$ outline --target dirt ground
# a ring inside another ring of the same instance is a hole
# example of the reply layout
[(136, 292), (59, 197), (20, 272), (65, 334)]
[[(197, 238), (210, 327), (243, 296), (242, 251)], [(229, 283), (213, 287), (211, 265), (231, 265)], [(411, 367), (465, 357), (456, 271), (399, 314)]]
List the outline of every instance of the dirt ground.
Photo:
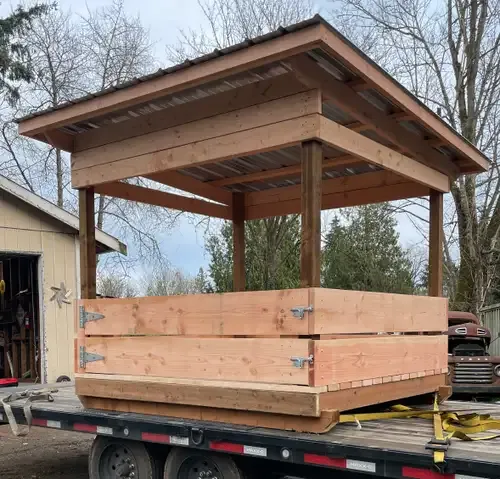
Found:
[(53, 431), (43, 428), (33, 428), (28, 436), (19, 438), (14, 437), (10, 431), (9, 426), (0, 426), (0, 479), (88, 479), (87, 459), (89, 450), (93, 439), (93, 435), (64, 431)]

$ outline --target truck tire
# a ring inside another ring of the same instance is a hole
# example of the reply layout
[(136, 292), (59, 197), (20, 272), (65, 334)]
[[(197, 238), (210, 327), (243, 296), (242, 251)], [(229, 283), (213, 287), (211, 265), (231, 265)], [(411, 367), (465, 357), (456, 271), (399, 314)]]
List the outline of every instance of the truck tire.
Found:
[(140, 442), (101, 436), (97, 436), (94, 440), (89, 455), (89, 478), (92, 479), (162, 479), (164, 459), (155, 451), (150, 450), (144, 443)]
[(173, 448), (167, 457), (163, 479), (190, 479), (194, 477), (205, 477), (208, 479), (244, 479), (244, 477), (236, 465), (233, 459), (229, 456), (188, 449), (178, 448)]

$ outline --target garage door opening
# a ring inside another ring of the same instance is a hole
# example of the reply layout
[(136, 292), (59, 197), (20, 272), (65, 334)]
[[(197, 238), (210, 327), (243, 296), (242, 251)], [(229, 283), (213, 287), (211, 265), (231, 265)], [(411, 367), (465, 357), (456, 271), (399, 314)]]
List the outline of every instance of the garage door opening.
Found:
[(38, 272), (39, 256), (4, 253), (0, 253), (0, 378), (16, 378), (21, 382), (40, 382), (40, 320)]

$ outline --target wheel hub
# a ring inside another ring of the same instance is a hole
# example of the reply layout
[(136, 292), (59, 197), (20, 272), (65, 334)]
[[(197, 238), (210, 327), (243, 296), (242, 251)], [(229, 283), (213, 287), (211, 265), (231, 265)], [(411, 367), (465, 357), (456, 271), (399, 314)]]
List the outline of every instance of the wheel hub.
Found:
[(120, 479), (137, 479), (136, 474), (137, 467), (134, 456), (127, 448), (116, 445), (107, 448), (101, 457), (100, 466), (100, 470), (102, 477), (106, 477)]
[(189, 461), (182, 466), (180, 476), (184, 479), (224, 479), (221, 473), (215, 464), (210, 461), (203, 458), (199, 458), (195, 460)]

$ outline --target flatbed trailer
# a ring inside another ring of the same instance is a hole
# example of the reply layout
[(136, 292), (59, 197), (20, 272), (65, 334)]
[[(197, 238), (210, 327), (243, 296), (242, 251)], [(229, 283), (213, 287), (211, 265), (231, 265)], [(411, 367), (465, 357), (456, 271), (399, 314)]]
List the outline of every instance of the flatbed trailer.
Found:
[[(468, 442), (453, 439), (447, 451), (444, 472), (434, 467), (432, 450), (427, 447), (433, 436), (432, 421), (414, 418), (381, 420), (365, 422), (360, 427), (353, 423), (339, 424), (326, 434), (310, 434), (149, 415), (130, 413), (89, 410), (82, 407), (71, 382), (55, 385), (54, 402), (37, 401), (31, 402), (32, 425), (54, 429), (69, 430), (96, 435), (89, 457), (90, 479), (131, 478), (135, 479), (188, 478), (238, 479), (249, 477), (277, 477), (290, 476), (304, 478), (329, 477), (354, 477), (359, 473), (378, 477), (428, 479), (468, 479), (500, 477), (500, 440)], [(467, 410), (500, 416), (500, 404), (448, 401), (444, 405), (446, 409)], [(26, 399), (10, 402), (17, 424), (27, 424), (23, 409)], [(174, 475), (162, 475), (167, 454), (170, 462), (192, 465)], [(0, 390), (0, 400), (15, 392), (25, 391), (27, 386)], [(7, 422), (5, 411), (0, 402), (0, 422)], [(36, 385), (30, 388), (35, 389), (52, 387)]]

